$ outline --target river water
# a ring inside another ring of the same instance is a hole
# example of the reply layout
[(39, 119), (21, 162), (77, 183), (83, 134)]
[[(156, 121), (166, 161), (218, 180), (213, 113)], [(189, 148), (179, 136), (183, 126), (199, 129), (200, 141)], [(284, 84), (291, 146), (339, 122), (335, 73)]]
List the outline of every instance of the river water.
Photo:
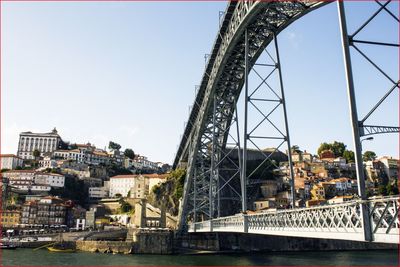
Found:
[(194, 266), (199, 265), (207, 266), (230, 265), (248, 266), (253, 265), (273, 265), (277, 266), (290, 265), (312, 265), (316, 266), (327, 265), (333, 266), (364, 265), (375, 266), (379, 265), (390, 266), (398, 266), (398, 252), (395, 250), (390, 250), (380, 251), (376, 250), (370, 251), (345, 251), (339, 252), (335, 251), (325, 252), (274, 252), (234, 254), (212, 254), (190, 255), (120, 255), (104, 254), (83, 252), (71, 253), (52, 253), (45, 250), (34, 251), (31, 249), (19, 249), (15, 250), (5, 250), (1, 251), (1, 266), (58, 266), (62, 265), (77, 266), (131, 266), (144, 265), (151, 266), (164, 265), (190, 265)]

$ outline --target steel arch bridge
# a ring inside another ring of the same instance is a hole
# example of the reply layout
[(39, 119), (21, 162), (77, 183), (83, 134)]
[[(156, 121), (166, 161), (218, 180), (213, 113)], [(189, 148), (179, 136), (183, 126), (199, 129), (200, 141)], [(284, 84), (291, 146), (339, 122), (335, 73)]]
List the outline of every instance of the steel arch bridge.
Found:
[[(248, 196), (247, 189), (252, 173), (247, 172), (248, 143), (256, 147), (264, 157), (262, 162), (256, 169), (262, 168), (264, 163), (271, 163), (271, 157), (283, 144), (287, 145), (291, 185), (294, 189), (293, 166), (291, 160), (290, 139), (278, 46), (277, 35), (293, 22), (310, 12), (332, 2), (328, 1), (231, 1), (227, 7), (210, 55), (187, 123), (175, 158), (173, 168), (187, 168), (179, 217), (179, 230), (210, 232), (226, 231), (324, 238), (329, 238), (397, 243), (400, 225), (398, 220), (399, 204), (399, 197), (369, 200), (366, 198), (363, 168), (361, 157), (361, 137), (374, 134), (391, 133), (399, 133), (399, 127), (393, 126), (370, 125), (365, 123), (369, 117), (399, 85), (398, 78), (394, 79), (357, 47), (358, 43), (374, 45), (398, 49), (399, 45), (395, 44), (355, 39), (357, 34), (380, 13), (386, 13), (393, 18), (396, 24), (400, 21), (387, 7), (391, 0), (382, 3), (377, 0), (377, 11), (352, 35), (348, 34), (347, 29), (345, 10), (343, 1), (337, 1), (342, 40), (350, 111), (356, 162), (357, 177), (360, 200), (347, 204), (306, 209), (294, 209), (246, 216)], [(357, 112), (350, 52), (351, 47), (355, 49), (385, 77), (392, 85), (388, 92), (384, 95), (363, 119), (359, 120)], [(221, 208), (222, 190), (225, 186), (232, 192), (230, 199), (240, 203), (242, 214), (221, 217)], [(242, 90), (245, 95), (244, 125), (242, 143), (240, 138), (237, 105)], [(261, 113), (262, 118), (255, 128), (248, 127), (248, 106), (252, 106)], [(256, 142), (261, 139), (277, 140), (278, 144), (275, 150), (267, 152), (260, 149)], [(274, 136), (266, 135), (260, 136), (253, 133), (266, 122), (279, 134)], [(249, 86), (249, 74), (253, 71), (262, 80), (261, 84), (251, 92)], [(253, 95), (264, 84), (270, 89), (274, 96), (257, 98)], [(224, 164), (235, 153), (238, 162), (230, 162), (233, 167), (228, 177), (223, 177)], [(284, 126), (280, 127), (270, 119), (271, 114), (278, 110), (282, 111)], [(254, 70), (256, 66), (271, 68), (271, 72), (264, 77)], [(273, 73), (277, 73), (278, 89), (270, 87), (268, 80)], [(269, 112), (264, 112), (258, 107), (259, 103), (273, 103)], [(272, 63), (261, 63), (257, 61), (266, 52)], [(271, 55), (266, 49), (270, 45), (274, 46), (275, 56)], [(295, 193), (292, 189), (292, 207), (295, 207)], [(229, 131), (236, 126), (236, 137)], [(233, 140), (233, 144), (228, 144), (228, 140)]]

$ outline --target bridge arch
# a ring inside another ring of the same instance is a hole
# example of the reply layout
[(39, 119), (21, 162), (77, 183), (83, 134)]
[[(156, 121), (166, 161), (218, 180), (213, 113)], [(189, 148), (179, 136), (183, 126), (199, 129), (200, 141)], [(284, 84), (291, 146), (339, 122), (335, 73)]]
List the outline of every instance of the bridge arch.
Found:
[[(183, 136), (174, 163), (174, 168), (179, 166), (188, 168), (184, 188), (184, 194), (180, 210), (180, 227), (185, 224), (186, 216), (193, 211), (196, 220), (196, 210), (200, 210), (204, 214), (210, 218), (214, 217), (213, 196), (218, 193), (215, 189), (216, 180), (212, 177), (219, 175), (215, 172), (216, 162), (223, 157), (222, 152), (226, 147), (230, 128), (235, 120), (236, 104), (242, 90), (246, 83), (248, 74), (264, 50), (271, 42), (276, 41), (276, 36), (290, 24), (311, 11), (330, 3), (325, 1), (301, 1), (291, 2), (271, 1), (267, 2), (259, 1), (233, 1), (227, 7), (222, 25), (216, 39), (205, 71)], [(373, 128), (375, 133), (383, 133), (386, 126), (376, 126), (380, 129)], [(288, 128), (286, 124), (286, 134), (283, 138), (290, 146)], [(240, 173), (241, 168), (247, 169), (239, 164), (238, 169), (243, 181), (246, 174)], [(392, 132), (398, 132), (398, 127), (386, 127)], [(240, 155), (241, 148), (238, 142), (238, 151)], [(242, 190), (242, 200), (246, 193)], [(194, 198), (193, 205), (189, 203)], [(242, 150), (246, 151), (245, 145)], [(218, 127), (215, 126), (218, 120)], [(360, 134), (356, 133), (359, 139)], [(291, 157), (289, 153), (289, 162)]]

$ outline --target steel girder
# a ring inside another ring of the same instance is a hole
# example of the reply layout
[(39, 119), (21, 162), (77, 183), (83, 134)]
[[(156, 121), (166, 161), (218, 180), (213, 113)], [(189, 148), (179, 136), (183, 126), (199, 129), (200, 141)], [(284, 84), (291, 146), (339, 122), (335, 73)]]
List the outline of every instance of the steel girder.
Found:
[[(265, 2), (257, 1), (233, 1), (228, 5), (221, 28), (218, 34), (197, 95), (192, 110), (173, 165), (174, 169), (185, 161), (187, 172), (184, 187), (184, 193), (180, 209), (179, 222), (180, 230), (185, 223), (186, 217), (189, 212), (189, 196), (194, 194), (194, 171), (203, 166), (201, 177), (206, 177), (208, 188), (204, 190), (204, 196), (200, 199), (206, 199), (206, 195), (211, 196), (215, 175), (211, 175), (211, 154), (207, 153), (208, 145), (212, 144), (213, 139), (222, 140), (222, 148), (225, 148), (231, 123), (235, 108), (234, 104), (238, 99), (243, 86), (245, 74), (245, 48), (244, 31), (248, 31), (249, 54), (248, 52), (250, 70), (268, 44), (273, 40), (273, 36), (280, 32), (294, 21), (312, 10), (329, 3), (324, 1), (290, 1), (286, 2), (278, 1)], [(216, 136), (213, 127), (214, 96), (219, 96), (217, 103), (217, 109), (224, 106), (225, 117), (223, 121), (219, 122), (219, 126), (222, 130)], [(196, 196), (200, 197), (197, 191)]]

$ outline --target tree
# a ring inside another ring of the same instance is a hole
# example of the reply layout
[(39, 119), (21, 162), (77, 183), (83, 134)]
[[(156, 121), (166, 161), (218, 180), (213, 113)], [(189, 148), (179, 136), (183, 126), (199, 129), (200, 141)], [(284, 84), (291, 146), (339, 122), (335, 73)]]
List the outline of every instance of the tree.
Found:
[(353, 151), (349, 150), (345, 150), (343, 154), (343, 157), (346, 159), (347, 163), (354, 163), (355, 161), (355, 156)]
[(293, 145), (291, 148), (291, 152), (294, 153), (294, 152), (297, 153), (301, 153), (301, 151), (298, 145)]
[(34, 155), (35, 159), (40, 156), (40, 151), (37, 149), (36, 148), (33, 152), (33, 157)]
[(381, 195), (386, 196), (387, 194), (387, 186), (383, 185), (380, 185), (378, 188), (378, 193)]
[(321, 155), (321, 152), (327, 150), (332, 150), (332, 145), (325, 142), (323, 143), (321, 143), (317, 151), (318, 155)]
[(108, 148), (112, 150), (118, 150), (121, 148), (121, 144), (120, 146), (119, 144), (112, 141), (110, 141), (109, 144)]
[(346, 150), (346, 146), (344, 143), (336, 141), (332, 142), (334, 143), (327, 143), (325, 142), (320, 145), (318, 149), (318, 155), (320, 155), (322, 151), (327, 150), (331, 150), (333, 153), (335, 157), (344, 157), (344, 155), (343, 155)]
[(394, 182), (390, 183), (388, 183), (386, 187), (386, 191), (388, 195), (397, 195), (399, 192), (399, 190), (397, 186), (398, 182), (397, 184), (397, 178)]
[(372, 161), (376, 159), (377, 157), (376, 153), (372, 151), (365, 151), (363, 155), (363, 161)]
[(343, 157), (343, 155), (346, 150), (346, 145), (344, 143), (335, 141), (330, 145), (332, 146), (332, 150), (336, 158), (337, 157)]
[(41, 154), (39, 150), (37, 149), (36, 148), (33, 152), (33, 155), (35, 159), (34, 166), (36, 165), (37, 168), (38, 165), (37, 158), (40, 157), (40, 153)]
[(125, 148), (124, 154), (125, 156), (133, 160), (135, 158), (135, 154), (133, 150), (128, 148), (126, 150)]

